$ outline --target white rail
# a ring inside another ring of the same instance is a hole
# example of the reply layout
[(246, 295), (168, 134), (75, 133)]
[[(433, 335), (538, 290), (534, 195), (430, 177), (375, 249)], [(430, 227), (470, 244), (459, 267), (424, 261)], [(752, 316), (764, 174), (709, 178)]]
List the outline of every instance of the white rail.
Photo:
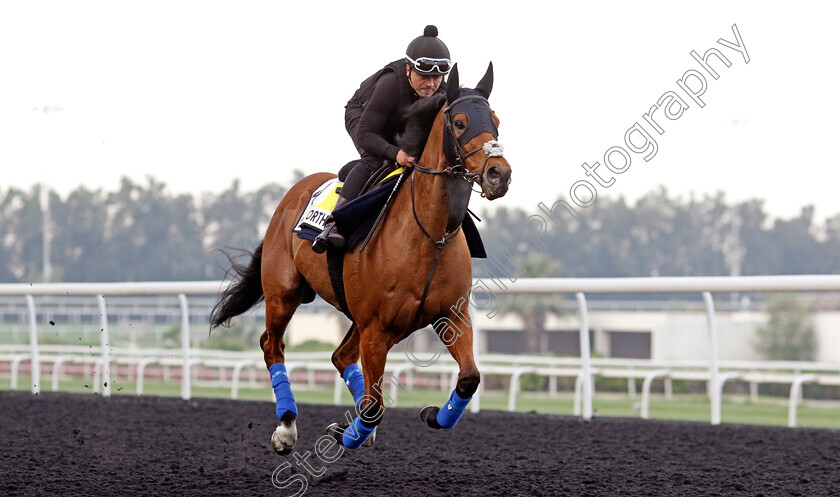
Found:
[[(592, 415), (592, 361), (589, 355), (588, 314), (585, 293), (702, 293), (706, 308), (710, 355), (707, 360), (710, 381), (711, 413), (711, 424), (720, 424), (720, 387), (719, 362), (712, 292), (836, 291), (840, 291), (840, 275), (787, 275), (781, 276), (708, 277), (608, 278), (547, 278), (519, 279), (500, 288), (482, 283), (480, 279), (474, 280), (475, 293), (571, 293), (576, 295), (579, 304), (580, 322), (582, 404), (582, 417), (589, 420)], [(32, 365), (32, 393), (37, 394), (40, 389), (40, 365), (34, 295), (94, 295), (98, 297), (102, 323), (101, 346), (101, 359), (103, 395), (110, 395), (110, 348), (107, 329), (107, 311), (104, 295), (178, 295), (181, 306), (181, 331), (183, 368), (182, 381), (182, 398), (189, 399), (191, 395), (190, 367), (197, 362), (190, 357), (188, 305), (186, 295), (214, 295), (225, 287), (226, 283), (215, 281), (195, 281), (189, 282), (83, 283), (0, 284), (0, 295), (25, 296), (29, 309), (30, 331), (30, 351), (28, 355)], [(470, 310), (473, 316), (486, 309), (471, 301)], [(477, 363), (479, 359), (478, 332), (473, 337), (473, 345)], [(480, 390), (474, 397), (471, 409), (477, 411), (480, 405)], [(796, 382), (795, 386), (798, 391), (802, 383), (815, 380), (808, 376)], [(795, 424), (795, 409), (790, 418)]]

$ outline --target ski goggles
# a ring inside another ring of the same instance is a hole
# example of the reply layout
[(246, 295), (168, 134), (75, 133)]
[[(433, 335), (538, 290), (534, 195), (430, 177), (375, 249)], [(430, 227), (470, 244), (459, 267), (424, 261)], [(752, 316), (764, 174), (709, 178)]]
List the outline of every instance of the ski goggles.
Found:
[(439, 59), (435, 58), (421, 57), (415, 60), (406, 55), (406, 59), (413, 67), (416, 72), (426, 75), (447, 75), (450, 71), (453, 63), (447, 58)]

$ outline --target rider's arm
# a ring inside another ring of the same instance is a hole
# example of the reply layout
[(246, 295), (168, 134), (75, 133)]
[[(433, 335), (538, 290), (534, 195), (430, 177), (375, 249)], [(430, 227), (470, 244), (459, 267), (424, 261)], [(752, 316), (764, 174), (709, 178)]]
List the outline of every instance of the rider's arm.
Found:
[(357, 134), (358, 145), (372, 155), (396, 160), (400, 148), (388, 142), (384, 137), (384, 132), (390, 116), (396, 112), (399, 102), (397, 74), (390, 73), (383, 76), (378, 80), (370, 100), (367, 104), (361, 118)]

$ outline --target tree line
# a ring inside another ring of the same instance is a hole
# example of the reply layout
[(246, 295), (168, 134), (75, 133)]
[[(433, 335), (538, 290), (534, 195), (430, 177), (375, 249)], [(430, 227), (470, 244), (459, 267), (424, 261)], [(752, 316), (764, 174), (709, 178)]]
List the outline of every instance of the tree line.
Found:
[[(243, 192), (237, 180), (222, 193), (204, 193), (197, 198), (191, 195), (170, 193), (163, 182), (150, 178), (141, 184), (124, 177), (117, 191), (107, 192), (79, 187), (64, 198), (49, 191), (50, 260), (53, 268), (52, 281), (78, 282), (206, 280), (223, 278), (222, 259), (211, 252), (215, 249), (228, 247), (254, 249), (287, 187), (277, 184), (268, 184), (255, 191)], [(0, 282), (36, 282), (44, 280), (44, 218), (41, 186), (34, 186), (28, 191), (15, 188), (0, 190)]]
[[(788, 219), (772, 218), (760, 199), (730, 203), (722, 193), (684, 199), (660, 188), (633, 202), (620, 198), (599, 198), (595, 205), (557, 223), (549, 223), (537, 232), (529, 217), (538, 212), (517, 208), (484, 209), (478, 226), (493, 261), (475, 261), (475, 276), (500, 275), (500, 261), (506, 261), (509, 276), (524, 276), (524, 260), (544, 273), (529, 276), (590, 277), (795, 274), (840, 273), (840, 213), (819, 223), (812, 207), (803, 207), (799, 215)], [(50, 260), (53, 270), (51, 281), (146, 281), (222, 279), (224, 260), (212, 250), (227, 247), (252, 249), (259, 241), (287, 186), (273, 183), (254, 191), (243, 191), (238, 180), (222, 193), (174, 194), (153, 177), (140, 184), (124, 177), (117, 191), (107, 192), (79, 187), (64, 197), (49, 191)], [(0, 189), (0, 282), (43, 282), (44, 219), (41, 185), (26, 190), (15, 188)]]
[[(631, 203), (623, 198), (601, 198), (592, 206), (574, 216), (559, 208), (553, 210), (554, 217), (541, 227), (529, 219), (536, 214), (548, 217), (536, 207), (530, 211), (502, 208), (485, 214), (481, 235), (490, 252), (503, 252), (506, 260), (523, 261), (535, 254), (557, 263), (547, 276), (574, 277), (699, 276), (793, 274), (831, 274), (840, 272), (840, 213), (818, 223), (813, 206), (804, 206), (797, 216), (787, 219), (773, 217), (767, 212), (761, 199), (729, 203), (723, 193), (686, 198), (671, 195), (661, 187)], [(489, 272), (492, 264), (476, 265)]]

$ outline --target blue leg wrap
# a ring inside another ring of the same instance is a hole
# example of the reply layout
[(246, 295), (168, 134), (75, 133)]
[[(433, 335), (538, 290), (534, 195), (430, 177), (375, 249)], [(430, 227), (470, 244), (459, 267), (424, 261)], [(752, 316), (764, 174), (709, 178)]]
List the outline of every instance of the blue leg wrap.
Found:
[(356, 449), (360, 447), (368, 438), (375, 429), (375, 427), (367, 427), (362, 423), (360, 418), (356, 417), (353, 423), (345, 429), (342, 439), (342, 445), (347, 448)]
[(471, 398), (463, 399), (453, 390), (449, 400), (445, 406), (439, 410), (436, 420), (442, 428), (453, 428), (464, 412)]
[(276, 411), (278, 418), (281, 418), (286, 411), (291, 411), (297, 419), (298, 413), (285, 365), (282, 363), (277, 363), (270, 366), (268, 369), (271, 376), (272, 386), (274, 390), (276, 399)]
[(354, 403), (358, 408), (365, 392), (365, 382), (363, 373), (356, 363), (350, 365), (344, 370), (343, 377), (345, 383), (348, 387), (354, 399)]

